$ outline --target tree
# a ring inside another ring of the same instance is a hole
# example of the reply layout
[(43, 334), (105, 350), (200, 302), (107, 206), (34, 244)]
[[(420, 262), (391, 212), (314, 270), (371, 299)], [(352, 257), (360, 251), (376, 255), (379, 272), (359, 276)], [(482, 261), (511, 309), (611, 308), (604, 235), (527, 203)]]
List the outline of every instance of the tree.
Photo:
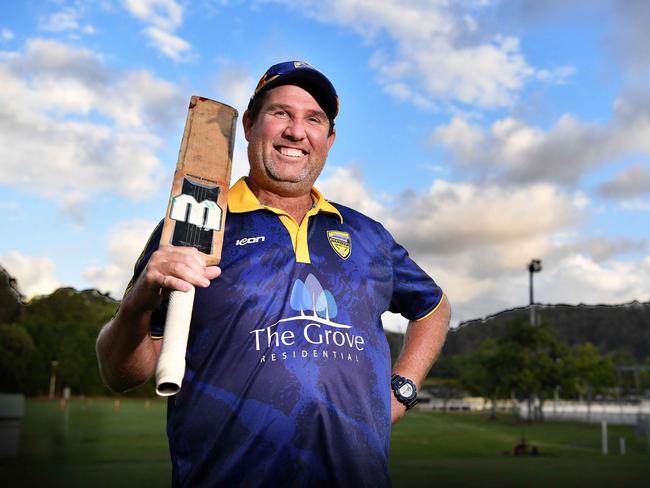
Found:
[(0, 265), (0, 324), (13, 323), (18, 317), (22, 308), (23, 297), (18, 290), (16, 280)]
[(0, 324), (0, 391), (6, 393), (12, 393), (23, 392), (28, 381), (30, 373), (30, 364), (36, 349), (32, 338), (25, 328), (14, 324)]
[(619, 349), (607, 354), (613, 364), (616, 371), (616, 380), (617, 394), (622, 395), (626, 395), (630, 394), (637, 395), (641, 393), (638, 389), (639, 372), (634, 369), (639, 366), (640, 361), (635, 358), (628, 349)]
[(614, 365), (611, 359), (601, 355), (599, 348), (590, 343), (586, 343), (575, 346), (572, 350), (569, 363), (569, 369), (572, 371), (570, 376), (573, 382), (573, 390), (582, 398), (586, 399), (588, 410), (588, 420), (590, 416), (591, 403), (597, 395), (605, 392), (607, 388), (615, 385), (615, 370)]
[(497, 404), (498, 399), (508, 397), (515, 380), (516, 371), (511, 367), (513, 363), (513, 349), (505, 348), (499, 341), (492, 339), (486, 339), (480, 344), (475, 353), (468, 356), (465, 361), (460, 373), (460, 380), (462, 385), (473, 394), (491, 399), (491, 419), (496, 418)]
[(644, 368), (640, 373), (639, 386), (641, 390), (639, 393), (646, 396), (650, 393), (650, 356), (647, 356), (643, 364)]
[[(504, 335), (496, 339), (487, 339), (482, 342), (476, 352), (469, 357), (461, 375), (461, 379), (466, 388), (474, 393), (492, 398), (492, 416), (496, 415), (496, 401), (500, 398), (516, 397), (528, 402), (529, 419), (542, 417), (542, 409), (544, 401), (551, 396), (556, 387), (566, 383), (568, 348), (555, 338), (550, 323), (544, 322), (537, 326), (532, 326), (522, 317), (508, 322)], [(533, 409), (535, 397), (540, 399), (539, 408)]]
[(50, 295), (36, 298), (27, 303), (19, 320), (19, 324), (32, 336), (36, 350), (30, 368), (30, 376), (22, 391), (29, 394), (42, 394), (47, 391), (52, 361), (56, 360), (59, 364), (57, 371), (57, 385), (70, 387), (75, 393), (94, 394), (107, 392), (100, 379), (95, 353), (95, 341), (99, 330), (112, 316), (115, 311), (117, 302), (93, 290), (79, 292), (70, 288), (60, 288)]

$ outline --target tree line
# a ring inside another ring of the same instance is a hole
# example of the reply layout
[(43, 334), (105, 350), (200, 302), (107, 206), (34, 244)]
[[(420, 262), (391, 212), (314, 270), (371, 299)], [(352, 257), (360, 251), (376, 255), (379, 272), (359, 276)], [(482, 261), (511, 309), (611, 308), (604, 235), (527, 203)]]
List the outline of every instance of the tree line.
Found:
[[(432, 370), (430, 376), (433, 383), (437, 383), (439, 393), (443, 396), (460, 396), (464, 392), (491, 400), (492, 415), (496, 415), (497, 401), (507, 399), (528, 403), (528, 413), (541, 420), (544, 402), (557, 396), (567, 399), (581, 399), (589, 404), (599, 397), (616, 398), (628, 394), (640, 395), (650, 386), (650, 371), (642, 372), (636, 382), (629, 377), (621, 376), (618, 366), (635, 362), (634, 358), (624, 352), (604, 354), (594, 344), (587, 342), (570, 346), (555, 335), (553, 325), (548, 320), (533, 326), (522, 316), (507, 322), (503, 332), (497, 337), (484, 338), (472, 351), (463, 354), (447, 355), (443, 354)], [(644, 362), (650, 367), (650, 356)]]
[[(25, 303), (16, 288), (14, 280), (0, 268), (0, 391), (7, 393), (21, 393), (32, 396), (49, 395), (51, 377), (55, 376), (55, 394), (60, 397), (63, 388), (69, 387), (73, 395), (104, 395), (112, 393), (102, 384), (95, 352), (95, 341), (100, 328), (111, 319), (118, 307), (118, 302), (94, 290), (77, 291), (71, 288), (61, 288), (49, 295), (37, 297)], [(153, 395), (153, 385), (148, 384), (132, 392), (132, 395)]]
[[(558, 338), (550, 321), (545, 320), (533, 328), (522, 317), (510, 321), (505, 328), (460, 353), (449, 354), (446, 349), (430, 373), (430, 381), (437, 383), (441, 396), (460, 396), (466, 392), (489, 399), (515, 399), (531, 402), (534, 397), (546, 401), (557, 393), (564, 398), (581, 398), (590, 402), (600, 395), (639, 394), (650, 387), (650, 371), (643, 371), (637, 377), (616, 367), (639, 363), (629, 354), (621, 351), (604, 354), (597, 346), (587, 343), (569, 345)], [(119, 302), (94, 290), (77, 291), (71, 288), (61, 288), (49, 295), (34, 298), (26, 303), (17, 289), (15, 281), (0, 266), (0, 391), (23, 393), (29, 395), (48, 395), (53, 373), (56, 378), (56, 394), (60, 396), (62, 388), (69, 387), (73, 394), (98, 395), (111, 394), (101, 381), (95, 353), (95, 340), (100, 329), (116, 312)], [(402, 346), (402, 335), (387, 333), (391, 354), (394, 360)], [(155, 394), (152, 381), (129, 394), (150, 396)], [(650, 357), (646, 357), (645, 364), (650, 367)]]

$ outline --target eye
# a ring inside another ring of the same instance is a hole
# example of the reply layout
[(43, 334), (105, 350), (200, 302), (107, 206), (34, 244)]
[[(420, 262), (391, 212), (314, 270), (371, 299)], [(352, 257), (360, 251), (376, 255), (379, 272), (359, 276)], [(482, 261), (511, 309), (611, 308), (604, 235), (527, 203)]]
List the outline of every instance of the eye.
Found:
[(273, 115), (280, 118), (284, 118), (288, 117), (288, 112), (287, 114), (286, 110), (278, 109), (274, 111), (273, 110)]

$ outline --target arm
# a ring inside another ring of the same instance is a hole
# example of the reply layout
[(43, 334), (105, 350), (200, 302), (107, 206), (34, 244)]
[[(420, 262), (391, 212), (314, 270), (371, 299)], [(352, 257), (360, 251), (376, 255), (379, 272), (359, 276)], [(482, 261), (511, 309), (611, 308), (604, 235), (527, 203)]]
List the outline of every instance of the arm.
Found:
[[(419, 390), (423, 381), (443, 346), (449, 323), (451, 309), (445, 295), (443, 300), (432, 314), (420, 320), (409, 322), (404, 341), (404, 345), (393, 369), (394, 373), (411, 379)], [(406, 407), (396, 400), (391, 390), (391, 415), (392, 423), (396, 422), (406, 413)]]
[(124, 298), (116, 316), (100, 331), (96, 345), (96, 349), (101, 375), (106, 385), (113, 390), (121, 392), (135, 387), (146, 381), (153, 375), (160, 352), (162, 341), (151, 339), (149, 331), (151, 316), (154, 310), (159, 307), (164, 293), (173, 290), (187, 291), (193, 286), (208, 287), (211, 279), (217, 278), (221, 271), (217, 266), (206, 267), (202, 257), (196, 249), (165, 246), (153, 253), (146, 267)]

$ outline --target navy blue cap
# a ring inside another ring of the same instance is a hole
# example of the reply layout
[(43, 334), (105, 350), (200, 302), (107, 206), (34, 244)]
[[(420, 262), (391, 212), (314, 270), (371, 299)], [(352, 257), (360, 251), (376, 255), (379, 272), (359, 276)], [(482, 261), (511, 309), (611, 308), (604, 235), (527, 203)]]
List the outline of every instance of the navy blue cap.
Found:
[(335, 119), (339, 111), (339, 99), (334, 87), (327, 77), (306, 62), (300, 61), (289, 61), (276, 64), (270, 67), (260, 79), (252, 97), (251, 98), (248, 107), (249, 110), (257, 97), (268, 90), (281, 85), (296, 85), (308, 91), (314, 98), (331, 121)]

